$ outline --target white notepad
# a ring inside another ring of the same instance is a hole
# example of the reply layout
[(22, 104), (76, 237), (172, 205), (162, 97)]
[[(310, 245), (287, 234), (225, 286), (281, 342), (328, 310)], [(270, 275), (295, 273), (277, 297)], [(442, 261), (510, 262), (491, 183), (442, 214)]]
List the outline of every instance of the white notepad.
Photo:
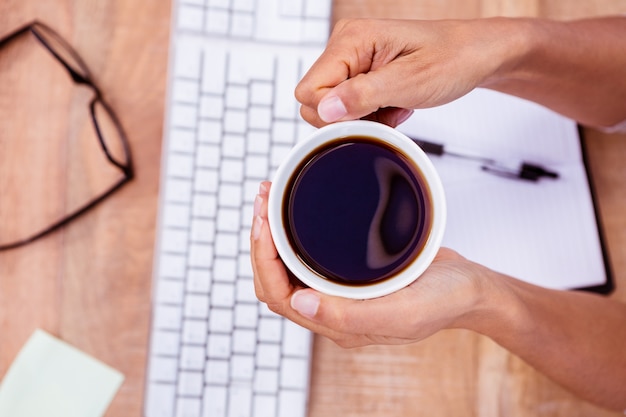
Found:
[(444, 183), (449, 210), (444, 245), (458, 251), (466, 257), (496, 270), (537, 285), (559, 289), (591, 288), (604, 292), (611, 290), (610, 275), (606, 266), (600, 233), (576, 123), (532, 102), (488, 90), (478, 89), (456, 101), (433, 109), (418, 110), (398, 129), (408, 135), (512, 164), (523, 161), (539, 164), (559, 172), (559, 179), (542, 178), (538, 183), (501, 177), (482, 171), (480, 163), (444, 155), (431, 157)]

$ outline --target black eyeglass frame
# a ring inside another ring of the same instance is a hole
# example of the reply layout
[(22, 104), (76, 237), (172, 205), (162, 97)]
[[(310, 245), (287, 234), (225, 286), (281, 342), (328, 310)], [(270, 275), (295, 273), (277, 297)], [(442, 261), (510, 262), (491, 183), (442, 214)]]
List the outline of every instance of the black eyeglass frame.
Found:
[[(134, 170), (129, 142), (118, 118), (109, 105), (104, 99), (100, 90), (94, 81), (85, 63), (76, 51), (55, 31), (47, 25), (39, 21), (35, 20), (0, 38), (0, 50), (12, 41), (25, 35), (32, 34), (44, 47), (68, 72), (74, 83), (87, 86), (93, 90), (94, 96), (89, 103), (90, 115), (100, 145), (108, 161), (122, 173), (123, 177), (102, 193), (50, 225), (26, 238), (17, 241), (6, 243), (0, 243), (0, 251), (18, 248), (44, 237), (66, 225), (96, 206), (119, 189), (134, 177)], [(108, 148), (96, 115), (96, 107), (99, 104), (111, 120), (119, 136), (125, 158), (121, 161), (117, 160)], [(69, 62), (63, 58), (61, 53), (52, 46), (46, 39), (46, 35), (62, 46), (79, 67), (82, 74), (75, 70)]]

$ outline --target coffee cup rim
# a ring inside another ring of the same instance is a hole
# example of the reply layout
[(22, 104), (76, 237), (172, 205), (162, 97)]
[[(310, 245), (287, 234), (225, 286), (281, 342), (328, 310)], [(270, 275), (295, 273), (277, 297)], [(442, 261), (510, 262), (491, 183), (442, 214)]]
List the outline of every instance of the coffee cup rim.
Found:
[[(286, 267), (307, 286), (330, 295), (356, 299), (370, 299), (390, 294), (412, 283), (426, 270), (436, 256), (442, 242), (446, 223), (446, 201), (443, 187), (437, 171), (426, 153), (414, 142), (398, 130), (377, 122), (359, 120), (333, 123), (316, 130), (293, 147), (277, 170), (269, 193), (268, 212), (269, 226), (276, 249)], [(354, 285), (344, 284), (326, 279), (306, 266), (294, 251), (289, 241), (285, 227), (284, 211), (282, 206), (292, 174), (313, 151), (328, 142), (350, 136), (363, 136), (384, 140), (404, 154), (418, 166), (429, 187), (434, 208), (430, 233), (420, 254), (396, 275), (381, 281), (365, 285)]]

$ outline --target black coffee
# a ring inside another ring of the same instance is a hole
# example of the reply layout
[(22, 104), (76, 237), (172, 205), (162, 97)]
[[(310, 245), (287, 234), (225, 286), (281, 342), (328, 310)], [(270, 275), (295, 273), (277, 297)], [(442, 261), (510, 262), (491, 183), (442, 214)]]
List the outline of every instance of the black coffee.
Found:
[(366, 285), (386, 279), (403, 269), (422, 249), (429, 235), (432, 220), (430, 192), (418, 168), (403, 154), (394, 148), (372, 138), (357, 136), (352, 136), (336, 140), (327, 146), (314, 150), (292, 177), (287, 189), (285, 209), (286, 229), (292, 246), (304, 262), (313, 270), (331, 280), (350, 285)]

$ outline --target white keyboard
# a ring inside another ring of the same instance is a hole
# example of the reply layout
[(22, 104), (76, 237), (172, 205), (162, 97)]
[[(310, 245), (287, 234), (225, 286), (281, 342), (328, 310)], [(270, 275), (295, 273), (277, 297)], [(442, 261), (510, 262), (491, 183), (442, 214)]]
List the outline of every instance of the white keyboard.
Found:
[(311, 358), (311, 334), (306, 330), (274, 314), (255, 298), (250, 260), (249, 235), (254, 200), (260, 182), (271, 177), (284, 156), (298, 139), (313, 129), (299, 117), (299, 107), (294, 98), (294, 89), (299, 79), (322, 51), (329, 31), (331, 0), (173, 0), (173, 20), (163, 150), (161, 187), (153, 285), (153, 313), (144, 409), (145, 417), (297, 417), (306, 416)]

